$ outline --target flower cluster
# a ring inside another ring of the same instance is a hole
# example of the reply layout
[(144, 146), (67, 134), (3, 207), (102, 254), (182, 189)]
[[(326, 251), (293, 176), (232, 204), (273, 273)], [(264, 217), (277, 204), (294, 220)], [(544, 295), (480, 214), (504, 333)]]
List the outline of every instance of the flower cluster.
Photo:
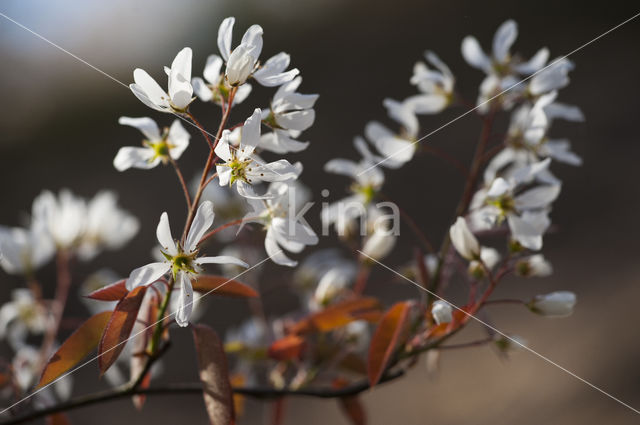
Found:
[[(390, 124), (370, 120), (353, 142), (357, 158), (333, 158), (324, 165), (324, 171), (349, 178), (348, 192), (342, 199), (322, 205), (323, 236), (335, 229), (340, 247), (319, 249), (300, 259), (302, 253), (321, 239), (304, 217), (311, 207), (311, 192), (300, 180), (304, 166), (293, 158), (311, 145), (301, 135), (314, 124), (317, 95), (297, 92), (302, 82), (299, 69), (290, 69), (291, 57), (283, 51), (262, 62), (263, 28), (252, 24), (237, 45), (232, 44), (235, 18), (226, 18), (218, 28), (218, 52), (207, 57), (202, 77), (192, 77), (192, 50), (184, 47), (164, 71), (168, 79), (166, 90), (143, 69), (134, 69), (131, 91), (147, 107), (176, 117), (166, 127), (149, 117), (120, 117), (118, 123), (138, 129), (143, 135), (141, 146), (121, 146), (112, 162), (117, 171), (173, 167), (187, 204), (186, 223), (179, 233), (170, 225), (166, 205), (159, 206), (153, 261), (132, 270), (102, 267), (82, 285), (83, 299), (92, 316), (58, 347), (57, 339), (72, 278), (72, 260), (91, 261), (103, 250), (119, 250), (138, 232), (139, 221), (118, 207), (115, 194), (104, 190), (87, 201), (64, 189), (58, 196), (47, 190), (35, 198), (30, 219), (25, 227), (0, 227), (0, 264), (7, 273), (24, 277), (26, 287), (12, 290), (12, 299), (0, 307), (0, 339), (6, 340), (15, 354), (9, 372), (14, 397), (38, 385), (56, 384), (56, 393), (42, 392), (40, 403), (46, 406), (69, 396), (57, 380), (97, 346), (99, 371), (126, 396), (132, 395), (138, 408), (145, 402), (138, 391), (158, 375), (173, 323), (193, 330), (206, 403), (216, 423), (233, 423), (231, 384), (295, 392), (314, 385), (336, 395), (350, 384), (354, 394), (409, 369), (424, 352), (432, 366), (440, 346), (485, 307), (506, 275), (529, 278), (549, 276), (554, 269), (541, 252), (551, 221), (552, 206), (560, 194), (562, 182), (550, 169), (557, 162), (578, 166), (583, 161), (571, 149), (569, 141), (552, 135), (552, 122), (557, 119), (576, 122), (585, 120), (579, 108), (558, 102), (559, 90), (568, 84), (573, 64), (564, 57), (548, 63), (549, 49), (541, 48), (530, 60), (510, 51), (518, 33), (516, 23), (508, 20), (498, 28), (489, 55), (471, 35), (462, 41), (462, 57), (485, 75), (472, 111), (482, 125), (481, 137), (469, 168), (439, 148), (421, 145), (421, 118), (470, 104), (457, 89), (453, 71), (431, 50), (415, 65), (409, 82), (418, 92), (403, 100), (383, 99)], [(392, 201), (385, 176), (423, 160), (424, 154), (438, 155), (454, 164), (465, 178), (462, 194), (440, 245), (433, 244), (423, 231), (423, 224)], [(247, 298), (252, 316), (228, 332), (223, 345), (214, 330), (199, 322), (203, 309), (199, 299), (209, 294)], [(421, 291), (420, 296), (388, 306), (370, 294), (367, 285), (384, 261), (402, 261), (397, 277), (412, 281)], [(544, 317), (564, 317), (572, 314), (577, 297), (570, 291), (558, 291), (515, 302)], [(264, 280), (288, 286), (297, 297), (297, 307), (276, 317), (260, 300)], [(206, 161), (188, 185), (181, 168), (185, 149), (199, 149), (191, 140), (194, 129), (203, 135)], [(253, 82), (274, 90), (268, 105), (253, 105), (251, 116), (232, 117), (235, 105), (250, 102)], [(210, 133), (195, 117), (191, 105), (198, 100), (221, 111), (218, 129)], [(524, 340), (503, 334), (467, 344), (471, 346), (491, 343), (503, 355)], [(57, 278), (54, 299), (47, 299), (54, 286), (40, 283), (35, 272), (56, 256)], [(510, 115), (507, 131), (495, 133), (496, 115)], [(451, 286), (467, 299), (449, 302)], [(232, 357), (231, 374), (225, 368), (224, 355)], [(275, 280), (270, 267), (285, 266)], [(401, 241), (414, 250), (408, 258)], [(33, 346), (32, 339), (41, 338), (41, 348)], [(411, 238), (399, 235), (405, 225)], [(266, 266), (263, 249), (273, 264)], [(514, 301), (491, 298), (494, 303)], [(351, 395), (344, 403), (358, 402)], [(242, 399), (235, 397), (238, 412)]]

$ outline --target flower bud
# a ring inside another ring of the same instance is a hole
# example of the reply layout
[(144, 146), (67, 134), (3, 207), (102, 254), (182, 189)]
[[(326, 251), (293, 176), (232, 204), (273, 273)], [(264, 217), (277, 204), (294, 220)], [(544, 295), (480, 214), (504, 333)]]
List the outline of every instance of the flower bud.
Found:
[(241, 44), (232, 52), (227, 63), (226, 76), (229, 85), (234, 86), (238, 86), (245, 83), (253, 71), (257, 60), (258, 59), (253, 57), (251, 48)]
[(393, 248), (395, 244), (396, 238), (392, 231), (385, 229), (381, 226), (374, 230), (374, 232), (367, 239), (363, 246), (362, 251), (365, 260), (369, 257), (379, 261), (386, 256)]
[(480, 247), (478, 241), (469, 229), (465, 220), (463, 217), (458, 217), (455, 223), (450, 227), (450, 238), (457, 252), (463, 257), (468, 260), (478, 259), (480, 254)]
[(517, 262), (515, 266), (515, 271), (517, 275), (524, 277), (545, 277), (551, 275), (553, 270), (551, 264), (540, 253), (523, 259)]
[(431, 311), (431, 313), (437, 325), (439, 325), (442, 323), (448, 323), (452, 321), (452, 308), (450, 304), (446, 302), (441, 300), (436, 300), (433, 304)]
[[(492, 248), (486, 247), (481, 247), (480, 258), (485, 267), (490, 270), (497, 264), (500, 259), (500, 255), (498, 251)], [(469, 263), (468, 271), (471, 276), (477, 279), (481, 279), (485, 277), (485, 270), (480, 261), (474, 260)]]
[(576, 302), (576, 296), (573, 292), (565, 291), (558, 291), (552, 293), (536, 296), (528, 305), (532, 312), (548, 317), (565, 317), (571, 315)]

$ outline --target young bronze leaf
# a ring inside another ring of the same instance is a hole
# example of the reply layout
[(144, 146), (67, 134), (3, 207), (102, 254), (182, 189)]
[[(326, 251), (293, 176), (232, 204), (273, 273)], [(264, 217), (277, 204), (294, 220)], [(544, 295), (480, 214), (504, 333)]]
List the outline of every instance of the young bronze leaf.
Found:
[(305, 343), (304, 339), (295, 335), (288, 335), (276, 341), (269, 347), (268, 356), (279, 361), (286, 361), (299, 358)]
[(141, 304), (147, 289), (147, 286), (139, 286), (128, 293), (116, 306), (107, 325), (100, 342), (98, 351), (99, 355), (98, 361), (100, 372), (103, 375), (116, 360), (124, 348), (126, 339), (127, 341), (135, 324)]
[(199, 324), (192, 326), (195, 345), (198, 361), (200, 379), (203, 385), (203, 394), (207, 412), (212, 425), (230, 425), (234, 423), (234, 406), (232, 390), (228, 374), (227, 363), (222, 344), (215, 331), (208, 326)]
[(92, 292), (85, 297), (89, 298), (102, 301), (118, 301), (125, 297), (129, 292), (125, 285), (127, 279), (124, 279), (104, 287)]
[(46, 424), (49, 425), (71, 425), (71, 423), (68, 418), (64, 413), (58, 412), (60, 413), (55, 413), (47, 416), (46, 419)]
[(78, 364), (81, 360), (98, 346), (102, 334), (111, 315), (111, 311), (107, 311), (94, 315), (85, 322), (64, 342), (53, 356), (49, 360), (42, 374), (38, 387), (39, 388), (52, 382)]
[(379, 310), (379, 304), (378, 300), (372, 297), (365, 297), (344, 301), (328, 307), (325, 309), (309, 316), (296, 324), (292, 331), (294, 333), (303, 334), (315, 331), (322, 332), (328, 332), (346, 325), (355, 320), (374, 318), (372, 314)]
[(368, 367), (368, 374), (370, 385), (373, 386), (378, 383), (393, 354), (396, 350), (399, 344), (403, 342), (404, 333), (407, 328), (409, 312), (413, 303), (407, 302), (400, 302), (393, 305), (383, 316), (374, 334), (369, 348)]
[(238, 281), (221, 276), (207, 275), (200, 275), (192, 284), (194, 291), (202, 292), (206, 293), (210, 291), (215, 295), (246, 298), (247, 297), (258, 297), (259, 294), (251, 287)]
[(341, 408), (344, 413), (353, 425), (366, 425), (366, 414), (364, 409), (360, 400), (357, 396), (351, 396), (349, 397), (343, 397), (338, 400)]

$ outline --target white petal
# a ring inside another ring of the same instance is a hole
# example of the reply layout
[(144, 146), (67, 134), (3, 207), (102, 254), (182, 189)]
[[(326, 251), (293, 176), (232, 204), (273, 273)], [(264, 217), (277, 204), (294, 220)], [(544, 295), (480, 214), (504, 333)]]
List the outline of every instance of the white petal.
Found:
[(180, 294), (178, 300), (178, 309), (175, 318), (178, 325), (182, 327), (188, 326), (192, 312), (194, 299), (192, 286), (190, 278), (186, 273), (181, 272), (177, 274), (180, 282)]
[(468, 260), (478, 259), (480, 253), (480, 246), (477, 240), (468, 227), (466, 221), (463, 217), (458, 217), (455, 223), (451, 227), (449, 232), (451, 241), (460, 255)]
[(440, 94), (426, 94), (422, 95), (416, 95), (408, 98), (405, 101), (408, 107), (416, 114), (435, 114), (440, 112), (445, 109), (449, 102), (448, 98)]
[(212, 100), (213, 94), (211, 90), (200, 77), (194, 77), (191, 82), (193, 89), (194, 93), (204, 102), (208, 102)]
[(170, 270), (171, 266), (168, 262), (158, 262), (156, 263), (151, 263), (136, 269), (132, 271), (126, 282), (126, 286), (129, 291), (139, 286), (147, 285), (156, 281)]
[(544, 67), (547, 61), (549, 56), (549, 52), (548, 48), (544, 47), (539, 50), (529, 61), (519, 64), (515, 68), (518, 72), (524, 75), (528, 75), (532, 74), (536, 72)]
[(493, 55), (496, 60), (501, 63), (504, 63), (509, 53), (511, 47), (518, 35), (517, 24), (512, 20), (508, 20), (501, 25), (496, 32), (493, 41)]
[(205, 67), (203, 73), (204, 78), (211, 84), (214, 85), (218, 84), (221, 75), (221, 71), (223, 63), (223, 59), (217, 55), (213, 54), (208, 56)]
[(350, 177), (354, 177), (360, 172), (360, 168), (357, 163), (350, 160), (344, 159), (333, 159), (326, 163), (324, 167), (324, 171), (331, 173), (343, 175)]
[(163, 250), (167, 253), (173, 256), (177, 254), (177, 250), (175, 241), (172, 236), (168, 216), (168, 215), (165, 211), (161, 216), (159, 223), (156, 230), (156, 235), (159, 242)]
[(417, 137), (419, 126), (417, 118), (409, 105), (390, 99), (384, 99), (383, 104), (387, 110), (388, 115), (393, 119), (402, 125), (409, 135), (409, 136), (413, 138)]
[(260, 109), (257, 107), (251, 117), (247, 118), (242, 128), (241, 145), (241, 151), (239, 155), (239, 159), (246, 159), (251, 155), (259, 143), (260, 139), (261, 113)]
[[(413, 158), (416, 149), (417, 143), (412, 142), (396, 137), (389, 138), (384, 138), (376, 140), (375, 143), (376, 149), (385, 157), (389, 159), (380, 165), (386, 166), (393, 165), (393, 161), (400, 165), (409, 161)], [(393, 166), (389, 168), (397, 168)]]
[(213, 203), (209, 201), (204, 201), (198, 208), (187, 236), (185, 249), (188, 254), (196, 250), (197, 245), (204, 234), (210, 228), (213, 223), (214, 219)]
[(509, 191), (511, 187), (504, 178), (499, 177), (493, 182), (491, 186), (487, 192), (487, 196), (492, 198), (499, 197), (503, 195)]
[(153, 108), (161, 111), (168, 106), (169, 96), (147, 72), (138, 68), (134, 70), (134, 78), (135, 84), (129, 85), (135, 95), (144, 103)]
[[(221, 159), (226, 162), (231, 161), (232, 157), (230, 149), (229, 141), (230, 131), (228, 130), (224, 130), (221, 137), (216, 146), (214, 150), (215, 154)], [(219, 168), (221, 167), (216, 167)]]
[(218, 174), (219, 185), (221, 186), (225, 186), (229, 184), (232, 172), (231, 168), (226, 166), (218, 166), (217, 165), (216, 170)]
[(467, 63), (474, 67), (482, 70), (488, 73), (491, 68), (491, 61), (483, 51), (478, 42), (477, 39), (471, 36), (468, 36), (463, 40), (461, 48), (462, 54)]
[(222, 56), (225, 61), (228, 60), (231, 50), (232, 37), (233, 27), (235, 22), (235, 18), (231, 17), (227, 17), (221, 24), (219, 28), (217, 40), (218, 47)]
[(169, 130), (168, 140), (173, 146), (169, 152), (173, 159), (179, 159), (183, 152), (185, 151), (189, 144), (190, 135), (184, 128), (181, 123), (179, 119), (175, 119)]
[(292, 260), (285, 255), (283, 251), (278, 245), (275, 237), (273, 232), (271, 228), (269, 228), (266, 235), (265, 240), (265, 249), (268, 255), (273, 262), (277, 264), (290, 267), (294, 267), (297, 265), (297, 261)]
[(250, 48), (253, 55), (256, 59), (259, 57), (262, 49), (263, 42), (262, 38), (263, 30), (261, 26), (257, 25), (253, 25), (244, 33), (241, 43), (248, 46)]
[(298, 110), (275, 115), (275, 119), (278, 125), (286, 129), (299, 131), (303, 131), (312, 126), (315, 119), (315, 113), (313, 109), (308, 109), (304, 110)]
[(119, 171), (123, 171), (133, 167), (133, 168), (148, 169), (152, 168), (158, 165), (161, 160), (159, 157), (151, 160), (155, 154), (153, 149), (138, 147), (121, 147), (113, 161), (114, 167)]
[(153, 142), (154, 141), (160, 140), (161, 137), (159, 129), (156, 123), (153, 119), (146, 117), (138, 118), (124, 117), (124, 116), (119, 118), (118, 123), (122, 125), (126, 125), (131, 126), (138, 129), (145, 135), (146, 139)]
[(529, 190), (517, 196), (515, 199), (516, 208), (521, 209), (528, 209), (545, 208), (557, 198), (560, 192), (561, 188), (559, 185), (550, 186), (546, 185), (544, 186), (540, 186)]
[(200, 265), (203, 264), (231, 264), (246, 268), (250, 267), (246, 262), (231, 256), (216, 256), (214, 257), (200, 257), (195, 260), (196, 263)]
[(542, 248), (542, 232), (535, 226), (515, 215), (508, 215), (508, 222), (512, 235), (512, 237), (524, 247), (533, 250), (538, 250)]
[(254, 179), (272, 182), (289, 180), (297, 178), (300, 173), (299, 169), (288, 161), (283, 159), (258, 166), (250, 172), (247, 171), (247, 175)]
[(278, 129), (277, 129), (272, 132), (261, 135), (259, 147), (262, 149), (281, 154), (292, 152), (299, 152), (307, 148), (310, 142), (302, 142), (289, 137), (288, 132)]

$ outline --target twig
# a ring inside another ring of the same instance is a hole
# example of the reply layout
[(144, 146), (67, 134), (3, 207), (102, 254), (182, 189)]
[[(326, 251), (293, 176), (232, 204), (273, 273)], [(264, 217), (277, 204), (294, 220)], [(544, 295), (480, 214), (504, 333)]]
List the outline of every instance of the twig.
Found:
[(191, 208), (191, 201), (188, 188), (182, 173), (177, 163), (174, 158), (172, 158), (169, 154), (169, 159), (175, 170), (183, 191), (187, 204), (187, 209)]

